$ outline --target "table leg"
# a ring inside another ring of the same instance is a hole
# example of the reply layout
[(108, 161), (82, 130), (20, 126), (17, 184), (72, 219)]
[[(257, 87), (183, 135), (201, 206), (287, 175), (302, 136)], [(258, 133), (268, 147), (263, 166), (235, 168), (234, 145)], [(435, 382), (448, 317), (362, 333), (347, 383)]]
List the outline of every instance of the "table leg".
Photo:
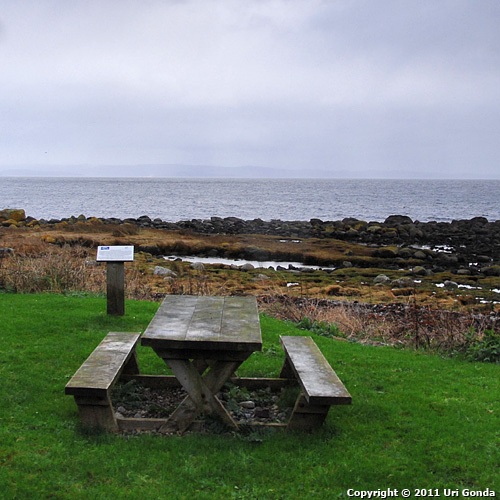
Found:
[(237, 425), (224, 407), (215, 395), (234, 372), (240, 366), (243, 361), (234, 361), (228, 362), (216, 361), (203, 378), (194, 362), (187, 360), (178, 360), (166, 359), (165, 361), (181, 384), (189, 394), (170, 417), (166, 423), (160, 428), (159, 432), (177, 430), (181, 433), (187, 429), (199, 414), (203, 412), (218, 416), (225, 424), (232, 428), (237, 429)]

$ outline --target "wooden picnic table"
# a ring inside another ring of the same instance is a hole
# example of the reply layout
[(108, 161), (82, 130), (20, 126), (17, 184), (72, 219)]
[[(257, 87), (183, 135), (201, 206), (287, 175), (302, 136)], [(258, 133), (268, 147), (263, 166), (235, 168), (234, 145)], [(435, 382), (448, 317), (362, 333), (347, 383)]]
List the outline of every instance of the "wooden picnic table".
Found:
[(218, 417), (228, 426), (237, 429), (237, 425), (218, 399), (216, 395), (238, 368), (253, 352), (262, 350), (262, 340), (257, 305), (255, 297), (172, 296), (166, 297), (142, 337), (141, 345), (152, 347), (156, 354), (164, 360), (188, 395), (159, 431), (171, 431), (184, 432), (201, 413)]

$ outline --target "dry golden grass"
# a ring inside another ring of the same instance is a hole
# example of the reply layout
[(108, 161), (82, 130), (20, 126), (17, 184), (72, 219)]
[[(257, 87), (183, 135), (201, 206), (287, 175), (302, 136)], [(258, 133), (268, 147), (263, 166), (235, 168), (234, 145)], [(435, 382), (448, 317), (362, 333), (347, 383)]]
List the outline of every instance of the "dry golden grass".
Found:
[[(0, 260), (0, 288), (22, 291), (51, 290), (84, 290), (96, 293), (104, 292), (105, 266), (91, 266), (84, 262), (94, 260), (97, 245), (134, 245), (136, 249), (136, 261), (127, 265), (127, 292), (130, 297), (154, 299), (168, 293), (183, 293), (225, 295), (279, 295), (288, 294), (294, 296), (374, 303), (409, 303), (415, 300), (418, 304), (435, 308), (481, 310), (487, 307), (480, 305), (475, 297), (436, 288), (432, 282), (424, 283), (415, 288), (392, 289), (390, 285), (374, 286), (373, 279), (380, 273), (387, 274), (391, 280), (404, 276), (404, 271), (370, 267), (341, 267), (332, 273), (274, 271), (268, 272), (269, 280), (259, 280), (257, 275), (267, 271), (262, 270), (246, 273), (217, 266), (207, 266), (205, 272), (195, 272), (185, 263), (166, 263), (161, 256), (174, 254), (185, 255), (211, 252), (239, 257), (242, 250), (251, 248), (268, 251), (271, 259), (279, 260), (284, 259), (302, 261), (318, 257), (326, 261), (339, 260), (370, 259), (369, 254), (372, 250), (366, 247), (335, 240), (310, 239), (297, 243), (277, 237), (262, 235), (201, 235), (186, 231), (169, 231), (138, 228), (131, 224), (108, 225), (96, 220), (45, 228), (0, 228), (0, 246), (14, 248), (13, 255)], [(152, 270), (155, 265), (167, 265), (179, 275), (174, 279), (154, 276)], [(454, 278), (450, 274), (442, 275), (439, 280)], [(295, 281), (298, 286), (287, 286)]]
[[(251, 294), (258, 297), (261, 310), (279, 318), (298, 322), (307, 317), (309, 321), (332, 325), (346, 338), (372, 342), (403, 343), (450, 348), (464, 343), (471, 326), (481, 335), (481, 325), (471, 322), (472, 315), (453, 315), (441, 309), (464, 311), (477, 305), (473, 296), (457, 296), (455, 292), (440, 289), (436, 292), (418, 288), (394, 290), (389, 286), (373, 286), (373, 278), (381, 269), (341, 269), (331, 274), (277, 272), (258, 269), (248, 272), (229, 269), (223, 266), (206, 266), (205, 270), (196, 271), (186, 262), (168, 262), (147, 252), (137, 252), (134, 261), (125, 265), (127, 298), (158, 300), (167, 294), (216, 295), (238, 295)], [(14, 251), (0, 259), (0, 289), (21, 293), (53, 292), (58, 293), (76, 292), (101, 294), (106, 292), (106, 264), (95, 262), (96, 247), (101, 244), (131, 244), (144, 247), (167, 248), (196, 253), (212, 248), (236, 249), (251, 246), (273, 250), (283, 244), (271, 237), (221, 235), (205, 237), (179, 232), (171, 233), (118, 226), (109, 230), (103, 224), (74, 224), (69, 232), (65, 226), (54, 230), (16, 229), (0, 229), (0, 247), (13, 247)], [(406, 307), (397, 314), (373, 314), (367, 304), (396, 303)], [(170, 268), (177, 276), (157, 276), (153, 272), (156, 265)], [(325, 245), (311, 241), (308, 248)], [(283, 243), (292, 247), (295, 243)]]

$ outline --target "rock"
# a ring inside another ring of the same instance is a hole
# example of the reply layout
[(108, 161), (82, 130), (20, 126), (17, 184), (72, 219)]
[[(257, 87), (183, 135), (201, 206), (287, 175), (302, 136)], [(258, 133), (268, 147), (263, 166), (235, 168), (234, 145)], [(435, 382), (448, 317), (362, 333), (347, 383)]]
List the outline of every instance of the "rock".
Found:
[(343, 261), (342, 266), (344, 268), (349, 268), (353, 267), (353, 266), (352, 262), (348, 261)]
[(387, 276), (383, 274), (381, 274), (374, 278), (374, 283), (377, 284), (385, 284), (389, 282), (390, 280), (391, 279)]
[(412, 257), (415, 251), (414, 249), (408, 247), (404, 247), (399, 249), (397, 255), (398, 253), (398, 257), (404, 258), (406, 259)]
[(266, 408), (256, 407), (254, 412), (254, 416), (257, 418), (269, 418), (270, 416), (270, 412), (269, 408)]
[(204, 271), (205, 269), (205, 267), (203, 263), (199, 262), (193, 262), (190, 266), (191, 269), (198, 271)]
[(471, 224), (484, 225), (488, 223), (488, 219), (484, 217), (473, 217), (470, 221)]
[(26, 219), (25, 211), (22, 209), (5, 209), (0, 211), (0, 220), (6, 221), (8, 220), (12, 220), (16, 222), (18, 222), (22, 221)]
[(269, 280), (270, 278), (270, 277), (264, 274), (259, 274), (255, 277), (255, 281), (262, 281)]
[(452, 255), (445, 253), (440, 253), (439, 256), (439, 260), (442, 264), (447, 265), (454, 265), (458, 263), (458, 258), (456, 255)]
[(167, 268), (160, 266), (155, 266), (154, 271), (154, 275), (160, 275), (173, 277), (177, 277), (177, 274), (173, 271)]
[(316, 218), (312, 218), (311, 220), (310, 218), (310, 224), (313, 226), (318, 226), (323, 225), (323, 221), (320, 219)]
[(413, 280), (409, 278), (402, 278), (395, 280), (391, 283), (393, 287), (398, 288), (407, 288), (414, 287), (415, 284)]
[(417, 276), (426, 276), (427, 274), (427, 273), (426, 269), (422, 266), (415, 266), (412, 270), (412, 274), (416, 275)]
[(240, 267), (240, 270), (243, 271), (250, 271), (256, 268), (250, 263), (246, 263)]
[(477, 262), (482, 263), (487, 263), (491, 262), (491, 258), (489, 256), (483, 255), (478, 255), (476, 258)]
[(381, 248), (374, 251), (372, 255), (375, 257), (386, 258), (393, 258), (397, 257), (397, 252), (396, 250), (392, 248), (387, 247), (385, 248)]
[(426, 259), (427, 255), (421, 250), (417, 250), (413, 255), (414, 258), (419, 259), (421, 260)]
[(10, 254), (13, 254), (15, 249), (7, 247), (3, 247), (1, 248), (0, 249), (0, 258)]
[(444, 283), (445, 288), (450, 289), (456, 289), (458, 288), (458, 284), (456, 282), (449, 280), (445, 280)]
[(13, 219), (7, 219), (9, 220), (2, 221), (1, 224), (6, 227), (18, 227), (19, 223)]
[(500, 265), (493, 265), (482, 270), (483, 273), (487, 276), (500, 276)]
[(243, 401), (238, 404), (243, 408), (248, 409), (254, 409), (256, 405), (255, 406), (255, 402), (251, 401)]
[(413, 220), (409, 217), (408, 216), (396, 215), (391, 215), (385, 219), (384, 224), (390, 225), (392, 226), (396, 225), (409, 224), (413, 224)]

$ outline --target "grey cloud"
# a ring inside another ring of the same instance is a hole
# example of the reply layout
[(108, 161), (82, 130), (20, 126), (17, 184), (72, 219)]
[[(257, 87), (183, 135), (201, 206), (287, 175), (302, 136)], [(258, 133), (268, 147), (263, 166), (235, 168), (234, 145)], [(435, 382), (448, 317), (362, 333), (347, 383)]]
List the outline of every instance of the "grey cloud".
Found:
[(180, 163), (231, 166), (252, 164), (270, 168), (325, 169), (333, 175), (347, 172), (351, 176), (470, 176), (472, 164), (475, 175), (499, 177), (496, 167), (500, 146), (496, 137), (500, 124), (500, 4), (494, 0), (401, 2), (397, 0), (333, 2), (315, 0), (310, 2), (277, 0), (244, 2), (195, 0), (173, 2), (103, 1), (75, 2), (7, 1), (0, 16), (0, 168), (15, 164), (65, 163), (114, 164)]

